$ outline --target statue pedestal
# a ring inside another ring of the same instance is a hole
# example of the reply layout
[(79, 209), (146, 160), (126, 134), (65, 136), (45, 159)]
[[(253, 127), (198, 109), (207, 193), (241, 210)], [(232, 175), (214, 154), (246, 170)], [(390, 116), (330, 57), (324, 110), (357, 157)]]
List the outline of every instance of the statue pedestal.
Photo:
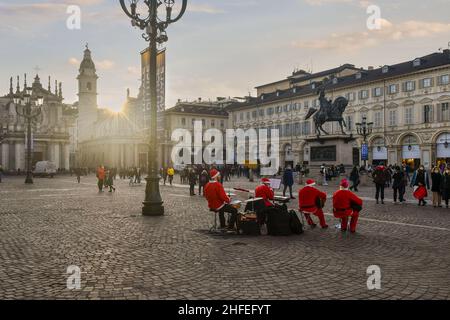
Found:
[(309, 150), (309, 167), (316, 168), (324, 164), (328, 166), (334, 165), (337, 166), (343, 164), (347, 170), (353, 167), (353, 157), (354, 141), (356, 140), (353, 136), (337, 135), (328, 135), (330, 136), (325, 136), (306, 139)]

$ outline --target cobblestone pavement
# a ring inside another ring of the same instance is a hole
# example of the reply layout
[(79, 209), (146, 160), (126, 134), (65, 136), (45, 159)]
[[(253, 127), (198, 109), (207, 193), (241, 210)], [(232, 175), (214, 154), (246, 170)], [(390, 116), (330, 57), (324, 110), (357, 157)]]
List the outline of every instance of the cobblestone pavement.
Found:
[[(450, 210), (419, 207), (415, 204), (395, 205), (389, 199), (384, 206), (367, 199), (357, 235), (343, 234), (333, 226), (339, 222), (330, 215), (326, 216), (331, 229), (308, 229), (304, 235), (287, 237), (214, 236), (206, 233), (213, 221), (204, 199), (198, 196), (189, 197), (187, 187), (161, 187), (167, 214), (163, 217), (144, 217), (140, 215), (144, 186), (129, 186), (127, 181), (117, 181), (117, 193), (97, 193), (94, 177), (83, 178), (81, 184), (76, 184), (74, 177), (67, 176), (53, 179), (36, 179), (33, 186), (24, 186), (22, 178), (5, 178), (0, 186), (0, 299), (355, 299), (450, 299)], [(367, 268), (372, 265), (379, 265), (382, 273), (381, 290), (367, 290)], [(71, 264), (81, 267), (81, 290), (67, 290), (67, 269)], [(235, 181), (225, 186), (253, 187), (246, 181)], [(371, 195), (372, 188), (362, 188), (361, 195), (366, 198)], [(327, 187), (330, 196), (335, 187)], [(326, 207), (327, 213), (331, 210), (329, 202)], [(391, 198), (391, 191), (387, 190), (387, 198)]]

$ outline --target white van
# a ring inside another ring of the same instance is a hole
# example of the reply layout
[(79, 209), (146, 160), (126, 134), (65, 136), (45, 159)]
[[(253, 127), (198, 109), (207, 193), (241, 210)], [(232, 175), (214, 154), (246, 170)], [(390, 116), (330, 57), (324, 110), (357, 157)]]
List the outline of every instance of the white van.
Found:
[(52, 162), (48, 161), (39, 161), (38, 163), (37, 161), (35, 168), (33, 172), (33, 175), (39, 177), (39, 176), (44, 177), (50, 177), (52, 178), (56, 175), (57, 171), (56, 164)]

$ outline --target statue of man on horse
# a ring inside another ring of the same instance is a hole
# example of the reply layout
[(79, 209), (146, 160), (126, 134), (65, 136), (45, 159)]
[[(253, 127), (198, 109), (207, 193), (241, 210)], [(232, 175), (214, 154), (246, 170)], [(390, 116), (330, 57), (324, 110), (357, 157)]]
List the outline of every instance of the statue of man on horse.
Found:
[(325, 84), (318, 88), (317, 94), (319, 95), (320, 109), (310, 108), (305, 120), (307, 120), (314, 115), (313, 120), (314, 120), (316, 132), (318, 137), (320, 137), (322, 132), (326, 135), (330, 134), (323, 129), (323, 125), (328, 122), (338, 122), (341, 128), (342, 134), (346, 134), (343, 127), (347, 128), (343, 115), (348, 105), (348, 100), (343, 97), (339, 97), (333, 102), (327, 99), (325, 95)]

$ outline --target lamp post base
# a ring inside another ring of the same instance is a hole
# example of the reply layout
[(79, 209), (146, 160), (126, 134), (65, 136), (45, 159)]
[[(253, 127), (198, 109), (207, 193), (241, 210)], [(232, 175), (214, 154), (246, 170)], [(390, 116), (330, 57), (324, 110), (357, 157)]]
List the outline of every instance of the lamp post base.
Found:
[(157, 177), (151, 178), (146, 178), (147, 182), (146, 191), (146, 199), (143, 203), (142, 214), (145, 216), (164, 216), (164, 209), (163, 202), (160, 196), (159, 183), (160, 179)]
[(33, 184), (33, 178), (31, 176), (27, 175), (25, 182), (25, 184)]

